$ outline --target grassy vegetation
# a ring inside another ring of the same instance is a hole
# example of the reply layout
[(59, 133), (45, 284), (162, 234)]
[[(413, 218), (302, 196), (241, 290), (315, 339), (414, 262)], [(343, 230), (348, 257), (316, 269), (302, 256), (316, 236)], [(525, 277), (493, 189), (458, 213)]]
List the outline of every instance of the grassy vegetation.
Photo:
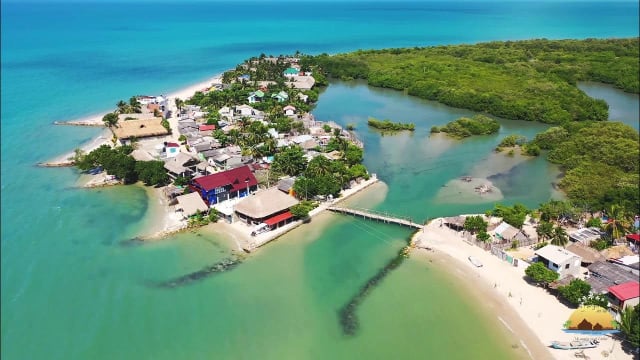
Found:
[(414, 131), (415, 129), (415, 124), (409, 123), (393, 122), (387, 119), (381, 120), (371, 117), (369, 117), (368, 121), (368, 125), (374, 128), (382, 130), (393, 131), (399, 131), (403, 130)]
[(496, 133), (499, 131), (500, 127), (499, 123), (495, 120), (483, 115), (478, 114), (471, 118), (462, 117), (446, 124), (440, 128), (435, 126), (431, 128), (431, 133), (445, 132), (449, 136), (460, 139), (474, 135), (486, 135)]

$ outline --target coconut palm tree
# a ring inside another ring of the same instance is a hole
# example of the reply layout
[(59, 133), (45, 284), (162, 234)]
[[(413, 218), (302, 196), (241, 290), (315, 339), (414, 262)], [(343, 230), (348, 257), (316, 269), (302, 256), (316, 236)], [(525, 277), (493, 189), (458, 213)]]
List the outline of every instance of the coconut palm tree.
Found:
[(116, 125), (118, 121), (118, 116), (115, 112), (113, 113), (107, 113), (107, 114), (103, 116), (102, 120), (107, 127), (111, 128), (111, 127)]
[(538, 226), (536, 229), (536, 232), (540, 241), (551, 239), (553, 236), (554, 231), (552, 223), (546, 221), (542, 221)]
[(564, 247), (568, 242), (569, 241), (567, 232), (566, 231), (562, 226), (556, 226), (553, 231), (553, 234), (551, 240), (551, 244)]
[(134, 113), (141, 113), (141, 105), (140, 103), (135, 96), (134, 96), (129, 99), (129, 110)]
[(608, 221), (605, 227), (605, 231), (611, 235), (614, 241), (625, 235), (627, 232), (628, 227), (627, 218), (623, 208), (617, 205), (611, 205), (606, 212), (608, 217)]
[(127, 113), (128, 107), (127, 103), (122, 100), (121, 100), (116, 104), (117, 108), (117, 113), (122, 114)]

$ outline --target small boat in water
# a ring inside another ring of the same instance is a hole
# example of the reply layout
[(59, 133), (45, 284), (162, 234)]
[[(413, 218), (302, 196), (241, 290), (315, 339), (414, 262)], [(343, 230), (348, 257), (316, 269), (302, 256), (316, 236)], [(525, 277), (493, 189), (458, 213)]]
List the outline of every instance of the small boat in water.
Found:
[(478, 267), (482, 267), (483, 265), (478, 259), (472, 256), (469, 256), (468, 258), (471, 263), (475, 266)]
[(599, 342), (596, 338), (592, 340), (575, 340), (568, 342), (552, 341), (551, 347), (557, 349), (561, 349), (568, 350), (579, 349), (594, 348), (598, 346)]

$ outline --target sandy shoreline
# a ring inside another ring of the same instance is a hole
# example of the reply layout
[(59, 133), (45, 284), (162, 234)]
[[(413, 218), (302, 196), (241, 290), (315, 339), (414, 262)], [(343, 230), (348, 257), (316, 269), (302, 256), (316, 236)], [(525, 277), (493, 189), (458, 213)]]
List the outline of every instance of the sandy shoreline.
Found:
[[(522, 340), (523, 346), (529, 350), (533, 359), (575, 359), (574, 351), (548, 348), (553, 340), (568, 341), (574, 338), (575, 334), (565, 333), (562, 328), (564, 323), (574, 310), (565, 306), (543, 288), (530, 285), (524, 279), (525, 275), (524, 271), (528, 265), (522, 261), (515, 267), (478, 247), (464, 242), (462, 237), (455, 231), (439, 225), (440, 221), (436, 219), (426, 226), (424, 230), (415, 234), (412, 240), (421, 246), (429, 247), (432, 251), (418, 249), (414, 250), (417, 257), (427, 259), (441, 266), (448, 268), (448, 272), (460, 279), (472, 292), (477, 290), (483, 299), (491, 298), (494, 302), (491, 307), (508, 330)], [(583, 352), (593, 359), (603, 358), (602, 351), (612, 352), (606, 358), (619, 360), (626, 359), (631, 360), (633, 356), (622, 351), (618, 342), (608, 338), (604, 340), (598, 337), (601, 342), (597, 348), (587, 349)], [(469, 255), (479, 259), (483, 266), (477, 269), (468, 259)]]

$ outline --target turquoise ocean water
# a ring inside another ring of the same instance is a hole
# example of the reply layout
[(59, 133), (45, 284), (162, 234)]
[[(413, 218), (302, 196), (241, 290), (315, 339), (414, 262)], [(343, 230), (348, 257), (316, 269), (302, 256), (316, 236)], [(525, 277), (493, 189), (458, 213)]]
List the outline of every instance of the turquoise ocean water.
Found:
[[(223, 236), (186, 234), (148, 245), (124, 247), (121, 242), (139, 233), (148, 213), (147, 194), (139, 187), (86, 190), (75, 189), (78, 173), (72, 169), (42, 169), (33, 165), (69, 151), (100, 134), (96, 129), (51, 126), (52, 121), (68, 120), (111, 110), (116, 102), (136, 94), (168, 93), (226, 70), (248, 57), (261, 54), (338, 52), (367, 48), (418, 46), (500, 40), (638, 36), (638, 3), (632, 2), (397, 2), (353, 3), (279, 2), (207, 3), (36, 3), (2, 2), (1, 105), (1, 213), (2, 359), (76, 359), (151, 358), (155, 359), (414, 358), (456, 359), (517, 357), (496, 323), (471, 301), (466, 301), (447, 275), (416, 261), (407, 262), (385, 280), (358, 310), (362, 326), (357, 336), (345, 339), (338, 326), (336, 311), (402, 246), (407, 230), (331, 215), (324, 216), (323, 231), (302, 228), (263, 250), (230, 273), (175, 290), (159, 290), (148, 285), (187, 273), (227, 256), (230, 250)], [(417, 122), (416, 134), (385, 138), (359, 125), (357, 133), (366, 142), (366, 165), (390, 186), (383, 200), (356, 204), (408, 215), (417, 219), (485, 210), (491, 204), (469, 201), (442, 191), (450, 181), (466, 173), (489, 178), (503, 191), (505, 202), (520, 201), (532, 206), (549, 198), (557, 170), (539, 158), (512, 166), (508, 160), (492, 157), (491, 150), (504, 134), (515, 132), (530, 136), (545, 126), (502, 120), (501, 135), (459, 142), (428, 138), (428, 128), (470, 113), (357, 83), (335, 82), (321, 96), (316, 118), (360, 125), (370, 116)], [(584, 90), (618, 105), (612, 112), (619, 120), (637, 122), (637, 97), (620, 96), (600, 86)]]

